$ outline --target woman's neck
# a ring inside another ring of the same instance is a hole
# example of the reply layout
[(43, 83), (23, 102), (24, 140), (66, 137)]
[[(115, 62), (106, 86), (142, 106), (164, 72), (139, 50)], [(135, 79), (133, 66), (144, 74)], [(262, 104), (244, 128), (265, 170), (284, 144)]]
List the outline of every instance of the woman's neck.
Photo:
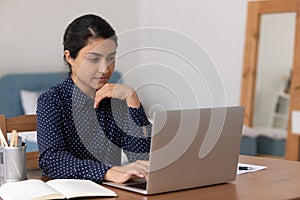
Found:
[(88, 96), (92, 99), (96, 98), (95, 97), (95, 93), (97, 91), (93, 88), (92, 88), (83, 82), (77, 77), (73, 75), (71, 75), (71, 77), (74, 83), (84, 94)]

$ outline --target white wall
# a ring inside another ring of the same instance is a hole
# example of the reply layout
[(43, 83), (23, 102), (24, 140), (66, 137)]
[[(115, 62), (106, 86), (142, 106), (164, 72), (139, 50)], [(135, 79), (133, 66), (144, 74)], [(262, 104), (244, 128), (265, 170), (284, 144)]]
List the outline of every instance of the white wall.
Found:
[[(159, 1), (142, 1), (142, 7), (141, 16), (142, 24), (147, 27), (154, 27), (173, 30), (177, 31), (179, 34), (187, 37), (193, 42), (197, 43), (198, 47), (202, 46), (207, 52), (220, 74), (224, 84), (226, 105), (234, 105), (239, 104), (242, 69), (246, 14), (247, 1), (227, 0), (228, 1), (214, 0), (207, 1), (195, 0), (190, 0), (186, 1), (180, 0), (161, 0)], [(201, 61), (195, 61), (197, 69), (201, 72), (203, 72), (204, 78), (196, 81), (192, 74), (193, 69), (184, 82), (192, 83), (201, 106), (216, 105), (221, 105), (223, 96), (222, 90), (217, 83), (219, 81), (215, 74), (205, 71), (212, 67), (210, 62), (205, 62), (205, 57), (199, 49), (192, 47), (186, 51), (185, 43), (187, 42), (183, 39), (174, 40), (174, 44), (169, 44), (170, 49), (175, 49), (183, 55), (191, 60), (197, 56)], [(159, 61), (168, 65), (179, 69), (182, 64), (175, 56), (168, 57), (162, 54), (158, 55), (152, 52), (152, 59), (144, 58), (144, 60), (152, 60), (155, 62)], [(203, 89), (205, 82), (209, 84), (208, 88), (211, 87), (219, 90), (214, 92)], [(167, 38), (161, 38), (153, 36), (154, 43), (158, 40), (163, 44)], [(186, 64), (181, 71), (182, 75), (189, 69)], [(174, 33), (169, 36), (175, 38)], [(213, 99), (215, 97), (220, 99)]]
[(32, 0), (23, 1), (17, 0), (5, 0), (0, 2), (0, 76), (4, 74), (22, 72), (57, 71), (66, 69), (62, 57), (63, 48), (62, 44), (64, 31), (67, 25), (75, 18), (83, 14), (92, 13), (97, 14), (108, 20), (118, 32), (139, 26), (139, 7), (138, 0), (123, 1), (113, 0), (74, 0), (70, 1), (64, 0), (52, 0), (48, 1)]
[[(173, 30), (189, 38), (199, 46), (203, 46), (219, 72), (224, 85), (226, 97), (226, 104), (233, 105), (239, 104), (245, 27), (246, 17), (246, 0), (229, 0), (225, 1), (217, 0), (190, 0), (186, 1), (180, 0), (161, 0), (157, 1), (141, 0), (103, 0), (69, 1), (53, 0), (49, 1), (29, 0), (25, 1), (9, 0), (0, 2), (0, 75), (19, 72), (54, 71), (65, 69), (62, 59), (62, 38), (65, 27), (72, 19), (84, 13), (96, 13), (107, 19), (119, 33), (123, 35), (125, 39), (133, 37), (125, 34), (134, 28), (151, 27), (158, 27)], [(149, 51), (132, 53), (120, 59), (118, 69), (123, 72), (127, 72), (132, 68), (145, 63), (154, 62), (157, 57), (163, 64), (174, 65), (179, 64), (166, 54), (158, 55)], [(204, 99), (203, 107), (209, 100), (200, 93), (206, 89), (196, 85), (193, 90), (199, 90), (196, 95), (198, 100)], [(146, 34), (134, 33), (137, 46), (145, 44)], [(126, 48), (122, 50), (122, 44), (131, 43), (121, 38), (120, 52), (126, 52)], [(125, 82), (132, 82), (132, 76), (125, 77)], [(142, 75), (135, 77), (138, 82), (146, 76)], [(168, 77), (168, 71), (159, 74), (163, 77)], [(213, 77), (206, 77), (209, 81), (213, 83)], [(222, 99), (223, 88), (221, 87), (219, 91)], [(174, 42), (172, 47), (176, 49), (176, 42)], [(183, 42), (177, 45), (179, 50)], [(193, 56), (197, 56), (196, 52), (192, 52)], [(128, 49), (134, 49), (135, 45)], [(215, 97), (218, 91), (214, 91)], [(218, 102), (218, 98), (213, 101)], [(185, 76), (189, 76), (188, 72)]]

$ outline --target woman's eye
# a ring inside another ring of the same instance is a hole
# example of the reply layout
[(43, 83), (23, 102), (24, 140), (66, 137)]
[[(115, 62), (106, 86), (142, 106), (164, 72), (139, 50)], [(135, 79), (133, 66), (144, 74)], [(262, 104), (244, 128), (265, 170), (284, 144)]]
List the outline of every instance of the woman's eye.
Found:
[(99, 58), (88, 58), (89, 61), (93, 63), (98, 63), (99, 62)]
[(107, 60), (107, 62), (113, 62), (115, 59), (115, 57), (108, 57)]

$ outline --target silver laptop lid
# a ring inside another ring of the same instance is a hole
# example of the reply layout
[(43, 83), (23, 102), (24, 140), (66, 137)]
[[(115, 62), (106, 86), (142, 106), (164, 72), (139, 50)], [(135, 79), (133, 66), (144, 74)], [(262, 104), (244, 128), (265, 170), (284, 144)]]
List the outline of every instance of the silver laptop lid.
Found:
[(147, 194), (152, 194), (190, 188), (228, 182), (235, 179), (238, 160), (243, 122), (244, 108), (239, 106), (233, 107), (211, 108), (184, 110), (162, 111), (156, 112), (154, 117), (153, 134), (151, 145), (149, 172), (149, 177), (147, 185)]
[(244, 111), (243, 107), (237, 106), (235, 107), (211, 108), (185, 110), (163, 111), (157, 112), (154, 117), (153, 129), (149, 165), (149, 175), (146, 190), (140, 188), (135, 186), (144, 185), (142, 181), (121, 184), (110, 182), (102, 182), (104, 184), (144, 194), (154, 194), (197, 187), (210, 185), (232, 181), (236, 178), (236, 173), (242, 133)]

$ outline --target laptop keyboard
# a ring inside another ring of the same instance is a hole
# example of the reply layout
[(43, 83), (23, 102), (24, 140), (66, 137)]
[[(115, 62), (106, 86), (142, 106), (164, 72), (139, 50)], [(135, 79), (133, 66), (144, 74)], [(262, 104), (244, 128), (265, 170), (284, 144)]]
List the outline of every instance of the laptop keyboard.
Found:
[(132, 183), (127, 185), (127, 186), (136, 188), (146, 190), (147, 182), (142, 182), (144, 183), (136, 183), (132, 184)]

